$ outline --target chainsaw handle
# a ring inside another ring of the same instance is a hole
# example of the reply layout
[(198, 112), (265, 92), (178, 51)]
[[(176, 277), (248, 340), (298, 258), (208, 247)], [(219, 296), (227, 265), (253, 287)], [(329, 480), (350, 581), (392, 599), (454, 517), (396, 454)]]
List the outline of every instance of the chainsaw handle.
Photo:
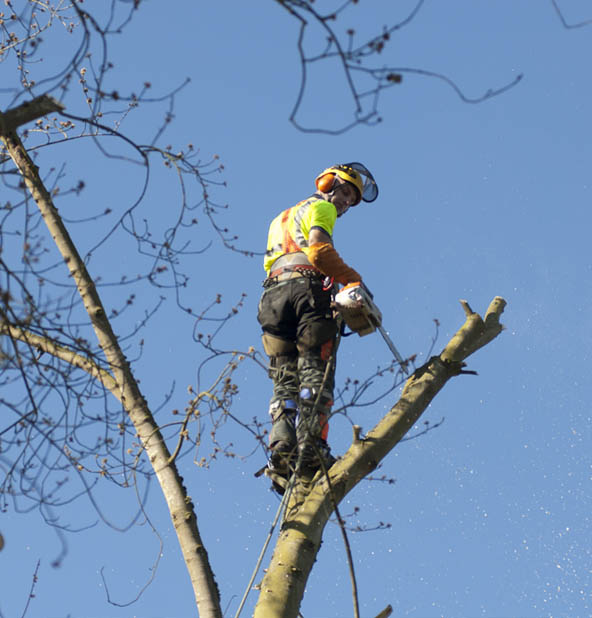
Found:
[(372, 299), (375, 297), (363, 281), (357, 281), (355, 282), (351, 282), (345, 285), (342, 289), (345, 290), (351, 287), (361, 286), (366, 292), (370, 297)]
[(374, 299), (374, 295), (373, 294), (369, 289), (364, 282), (360, 282), (360, 284), (364, 289), (370, 297), (372, 299)]

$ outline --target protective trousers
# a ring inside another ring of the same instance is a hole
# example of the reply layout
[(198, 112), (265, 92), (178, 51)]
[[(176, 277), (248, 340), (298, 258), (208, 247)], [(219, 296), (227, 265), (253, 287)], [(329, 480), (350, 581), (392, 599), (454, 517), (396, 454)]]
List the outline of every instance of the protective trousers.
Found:
[(263, 330), (263, 345), (270, 359), (269, 375), (273, 382), (273, 393), (269, 409), (272, 420), (272, 429), (270, 435), (270, 447), (281, 440), (293, 445), (309, 439), (326, 438), (328, 433), (328, 418), (333, 401), (335, 366), (334, 349), (338, 327), (331, 305), (331, 292), (324, 289), (320, 278), (301, 276), (271, 285), (265, 289), (259, 302), (258, 318)]

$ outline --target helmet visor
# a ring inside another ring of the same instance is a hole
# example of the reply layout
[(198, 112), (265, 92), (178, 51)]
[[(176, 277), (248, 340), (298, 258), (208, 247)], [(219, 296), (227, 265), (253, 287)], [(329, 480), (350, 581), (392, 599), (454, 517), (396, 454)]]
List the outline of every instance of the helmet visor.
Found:
[(367, 168), (362, 164), (358, 162), (345, 163), (345, 167), (349, 167), (355, 170), (361, 175), (363, 182), (363, 187), (361, 199), (366, 202), (372, 202), (376, 200), (378, 196), (378, 188), (375, 180)]

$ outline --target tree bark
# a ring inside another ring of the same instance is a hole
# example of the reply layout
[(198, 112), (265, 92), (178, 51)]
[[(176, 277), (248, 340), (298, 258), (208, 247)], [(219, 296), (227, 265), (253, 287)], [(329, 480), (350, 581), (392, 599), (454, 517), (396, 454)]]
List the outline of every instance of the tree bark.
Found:
[(141, 392), (125, 356), (112, 329), (93, 280), (67, 231), (39, 174), (37, 169), (12, 126), (22, 118), (28, 121), (37, 116), (29, 104), (22, 114), (13, 109), (6, 123), (6, 114), (0, 115), (0, 137), (7, 152), (15, 164), (40, 211), (50, 233), (67, 266), (84, 304), (101, 348), (108, 363), (115, 385), (119, 392), (117, 396), (130, 418), (157, 477), (170, 513), (192, 583), (199, 614), (204, 617), (221, 618), (219, 593), (209, 561), (207, 553), (200, 536), (194, 507), (148, 405)]
[(325, 476), (319, 473), (309, 482), (302, 480), (297, 482), (290, 498), (278, 540), (268, 570), (262, 581), (259, 599), (254, 612), (254, 618), (297, 618), (306, 583), (320, 547), (323, 530), (336, 505), (368, 474), (372, 472), (417, 421), (433, 399), (450, 378), (463, 373), (464, 359), (494, 339), (504, 327), (498, 322), (506, 304), (504, 298), (496, 297), (489, 306), (484, 319), (472, 311), (466, 301), (460, 301), (466, 313), (466, 321), (438, 356), (433, 357), (407, 380), (399, 401), (363, 439), (359, 439), (359, 430), (354, 433), (354, 442), (345, 454), (329, 471), (330, 487)]

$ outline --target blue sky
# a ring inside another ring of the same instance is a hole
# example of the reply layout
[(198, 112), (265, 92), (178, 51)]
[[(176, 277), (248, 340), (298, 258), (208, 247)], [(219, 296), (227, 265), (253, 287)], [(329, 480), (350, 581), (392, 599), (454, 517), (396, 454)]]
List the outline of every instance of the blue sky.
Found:
[[(299, 80), (295, 22), (275, 3), (187, 3), (177, 12), (144, 1), (124, 34), (112, 40), (113, 79), (134, 88), (149, 80), (155, 93), (166, 92), (190, 76), (191, 82), (175, 99), (174, 120), (165, 137), (173, 146), (194, 143), (205, 161), (217, 153), (224, 166), (214, 200), (229, 207), (220, 220), (239, 236), (238, 246), (254, 253), (264, 250), (268, 222), (281, 210), (311, 194), (315, 175), (333, 162), (360, 160), (372, 170), (380, 188), (379, 201), (350, 211), (336, 226), (335, 244), (346, 260), (362, 273), (383, 313), (384, 323), (401, 352), (425, 362), (434, 334), (434, 318), (441, 322), (435, 349), (440, 350), (465, 319), (458, 300), (464, 298), (480, 313), (497, 294), (509, 301), (502, 320), (507, 329), (468, 363), (480, 375), (456, 377), (433, 402), (423, 419), (444, 424), (421, 438), (399, 444), (380, 470), (396, 484), (362, 483), (342, 504), (353, 525), (391, 524), (390, 529), (350, 534), (359, 585), (362, 617), (373, 617), (390, 602), (399, 617), (589, 616), (592, 612), (590, 405), (589, 359), (592, 261), (589, 248), (592, 143), (590, 132), (592, 27), (564, 28), (551, 2), (430, 1), (390, 42), (378, 66), (418, 68), (446, 74), (471, 98), (525, 76), (514, 89), (477, 105), (463, 103), (441, 80), (405, 74), (402, 83), (381, 95), (381, 123), (335, 136), (299, 132), (288, 122)], [(84, 531), (67, 535), (68, 553), (59, 570), (49, 565), (59, 552), (59, 541), (35, 511), (22, 516), (9, 509), (0, 522), (6, 545), (0, 555), (1, 570), (12, 574), (2, 587), (0, 610), (5, 617), (21, 614), (38, 558), (42, 563), (29, 617), (171, 617), (193, 615), (193, 596), (163, 501), (153, 484), (146, 510), (164, 542), (155, 580), (133, 606), (109, 605), (99, 571), (104, 570), (112, 598), (119, 603), (133, 599), (147, 580), (161, 547), (149, 524), (137, 524), (123, 535), (106, 526), (84, 499), (60, 513), (60, 521)], [(234, 615), (279, 502), (265, 482), (252, 476), (265, 460), (246, 432), (228, 422), (220, 434), (242, 457), (216, 460), (208, 470), (194, 466), (192, 453), (180, 463), (229, 615)], [(263, 274), (261, 259), (227, 251), (214, 239), (212, 247), (184, 264), (192, 279), (185, 295), (197, 309), (221, 292), (224, 312), (245, 292), (245, 305), (218, 337), (224, 349), (260, 348), (256, 309)], [(173, 395), (160, 414), (166, 420), (172, 408), (185, 406), (187, 385), (196, 385), (203, 352), (192, 340), (193, 321), (168, 300), (142, 335), (147, 343), (135, 369), (155, 409), (173, 388)], [(346, 559), (338, 528), (330, 523), (302, 605), (303, 617), (336, 618), (352, 615)], [(137, 194), (137, 177), (90, 149), (79, 159), (63, 144), (50, 156), (69, 161), (65, 172), (88, 183), (82, 199), (63, 208), (122, 208)], [(312, 75), (300, 120), (309, 126), (341, 126), (351, 121), (351, 105), (338, 67), (328, 64)], [(338, 359), (338, 379), (368, 376), (391, 359), (379, 335), (345, 340)], [(265, 419), (270, 386), (263, 370), (254, 363), (242, 365), (235, 377), (240, 390), (233, 413), (244, 420)], [(404, 18), (416, 3), (360, 3), (343, 14), (335, 28), (367, 33)], [(143, 207), (144, 216), (159, 221), (178, 197), (173, 183), (156, 170)], [(134, 247), (119, 239), (93, 257), (90, 268), (106, 277), (134, 263)], [(135, 496), (103, 486), (98, 494), (106, 517), (121, 526), (129, 519)], [(122, 127), (140, 141), (148, 141), (161, 120), (147, 109), (129, 117)], [(396, 399), (396, 392), (376, 405), (352, 410), (351, 419), (368, 431)], [(351, 439), (350, 421), (337, 417), (329, 438), (336, 454), (345, 451)], [(587, 2), (558, 2), (570, 23), (592, 18)], [(76, 227), (80, 246), (92, 247), (94, 229)], [(83, 114), (74, 88), (67, 110)], [(205, 382), (220, 368), (215, 362), (205, 365)], [(243, 615), (250, 615), (257, 595), (252, 592)], [(107, 301), (116, 304), (114, 291), (104, 289)], [(4, 79), (10, 79), (8, 65), (0, 66)], [(194, 240), (201, 247), (212, 234)], [(66, 53), (67, 38), (56, 43)]]

